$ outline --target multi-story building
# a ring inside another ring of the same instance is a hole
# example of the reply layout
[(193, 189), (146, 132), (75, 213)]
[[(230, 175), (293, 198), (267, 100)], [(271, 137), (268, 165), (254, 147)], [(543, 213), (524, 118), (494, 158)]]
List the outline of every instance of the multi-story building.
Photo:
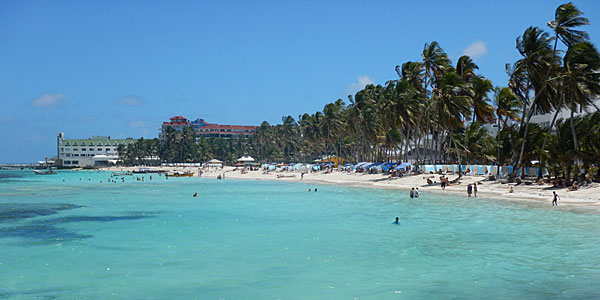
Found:
[[(530, 122), (538, 124), (542, 127), (548, 128), (556, 112), (552, 110), (552, 112), (545, 114), (540, 114), (534, 113)], [(558, 114), (556, 121), (561, 119), (566, 120), (571, 117), (571, 112), (570, 108), (563, 108)], [(582, 116), (587, 114), (588, 112), (597, 110), (593, 106), (587, 111), (584, 110), (578, 105), (574, 113), (574, 117)], [(594, 104), (596, 107), (600, 107), (600, 98), (594, 100)]]
[(176, 130), (181, 131), (185, 127), (189, 127), (193, 128), (197, 136), (211, 137), (216, 138), (235, 138), (241, 136), (247, 138), (256, 133), (257, 126), (229, 125), (212, 124), (208, 123), (203, 119), (197, 119), (192, 122), (181, 116), (171, 117), (169, 122), (163, 122), (162, 126), (159, 133), (159, 138), (164, 139), (164, 133), (167, 127), (171, 126)]
[(57, 134), (57, 155), (63, 166), (68, 167), (82, 167), (105, 166), (116, 164), (118, 157), (117, 147), (121, 145), (128, 146), (126, 145), (134, 143), (138, 140), (131, 138), (121, 139), (113, 139), (109, 136), (93, 136), (87, 139), (65, 139), (63, 132)]

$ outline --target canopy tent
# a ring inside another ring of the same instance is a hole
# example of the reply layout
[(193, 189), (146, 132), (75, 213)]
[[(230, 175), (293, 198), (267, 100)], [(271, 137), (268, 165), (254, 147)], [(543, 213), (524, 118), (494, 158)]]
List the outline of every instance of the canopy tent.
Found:
[(206, 163), (213, 164), (222, 164), (222, 161), (221, 161), (217, 159), (213, 159), (209, 161)]
[(253, 162), (255, 161), (254, 158), (253, 158), (249, 156), (246, 155), (238, 159), (239, 162)]

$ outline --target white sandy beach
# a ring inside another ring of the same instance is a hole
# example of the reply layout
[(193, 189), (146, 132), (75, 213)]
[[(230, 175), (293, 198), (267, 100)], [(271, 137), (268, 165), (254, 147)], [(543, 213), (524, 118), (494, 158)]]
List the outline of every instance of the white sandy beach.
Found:
[[(566, 188), (556, 189), (548, 185), (540, 185), (534, 184), (528, 185), (502, 184), (498, 181), (488, 181), (485, 176), (462, 176), (459, 185), (451, 185), (442, 190), (439, 184), (439, 175), (429, 174), (406, 176), (399, 178), (389, 179), (387, 175), (377, 174), (348, 173), (337, 171), (327, 174), (323, 172), (311, 173), (305, 173), (302, 180), (300, 172), (278, 172), (272, 171), (268, 173), (261, 170), (244, 173), (233, 167), (227, 166), (223, 168), (204, 168), (201, 177), (216, 179), (219, 174), (225, 174), (225, 179), (268, 180), (279, 181), (291, 181), (307, 183), (333, 184), (340, 185), (361, 187), (395, 189), (406, 191), (406, 197), (411, 187), (418, 187), (421, 194), (426, 193), (442, 194), (447, 193), (467, 197), (466, 188), (468, 184), (477, 182), (478, 188), (477, 196), (481, 198), (515, 202), (527, 205), (535, 205), (552, 206), (552, 192), (556, 191), (560, 197), (557, 209), (580, 211), (593, 211), (600, 212), (600, 183), (594, 183), (580, 187), (578, 191), (570, 191)], [(177, 170), (183, 170), (195, 172), (194, 176), (198, 176), (198, 167), (157, 167), (157, 169), (170, 171)], [(110, 167), (102, 170), (113, 171), (137, 170), (137, 167)], [(427, 176), (438, 183), (429, 186), (426, 181)], [(458, 175), (449, 175), (450, 181)], [(511, 185), (514, 193), (508, 193)]]

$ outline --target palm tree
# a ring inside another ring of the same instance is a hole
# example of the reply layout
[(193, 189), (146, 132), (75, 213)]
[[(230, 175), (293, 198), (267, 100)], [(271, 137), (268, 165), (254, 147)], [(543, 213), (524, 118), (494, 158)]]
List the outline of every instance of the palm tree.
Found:
[(331, 145), (337, 157), (339, 158), (339, 152), (335, 142), (339, 138), (342, 131), (343, 122), (341, 118), (341, 112), (345, 105), (341, 99), (338, 99), (336, 102), (325, 105), (323, 112), (323, 116), (320, 121), (320, 127), (324, 140)]
[[(525, 126), (522, 135), (522, 143), (517, 164), (513, 166), (513, 172), (510, 179), (516, 177), (517, 167), (522, 167), (523, 157), (528, 134), (528, 130), (531, 118), (534, 112), (546, 113), (551, 110), (551, 100), (545, 90), (546, 75), (554, 66), (556, 59), (550, 45), (551, 39), (548, 34), (537, 27), (530, 27), (525, 30), (522, 36), (518, 37), (516, 42), (518, 51), (524, 57), (516, 63), (510, 75), (511, 79), (509, 84), (515, 93), (520, 96), (523, 102), (523, 111), (527, 113), (527, 117), (522, 120)], [(535, 98), (529, 107), (526, 106), (529, 102), (529, 93), (532, 88), (535, 93)]]
[(272, 136), (272, 128), (270, 124), (266, 121), (263, 121), (260, 126), (259, 129), (258, 127), (254, 136), (258, 143), (259, 151), (259, 159), (262, 160), (266, 158), (266, 154), (267, 150), (269, 147)]
[(496, 108), (495, 113), (496, 113), (497, 125), (498, 129), (497, 138), (497, 154), (496, 158), (498, 165), (502, 165), (502, 161), (500, 156), (501, 152), (500, 133), (502, 130), (508, 126), (508, 120), (519, 121), (520, 119), (518, 115), (521, 111), (518, 97), (517, 97), (508, 86), (503, 88), (496, 88), (494, 96), (494, 104)]
[(463, 122), (470, 112), (470, 108), (472, 105), (472, 99), (464, 94), (464, 85), (459, 75), (453, 71), (444, 75), (438, 83), (438, 87), (434, 89), (432, 99), (434, 102), (437, 121), (444, 125), (445, 129), (449, 131), (450, 142), (454, 143), (459, 165), (459, 176), (463, 175), (460, 167), (461, 163), (461, 156), (457, 146), (454, 134), (457, 129), (463, 126)]
[(438, 81), (442, 77), (443, 73), (447, 71), (450, 66), (450, 60), (447, 55), (437, 42), (433, 41), (433, 42), (429, 44), (425, 44), (424, 49), (422, 53), (422, 57), (423, 61), (422, 64), (426, 75), (425, 86), (429, 85), (433, 86), (434, 81)]
[(488, 123), (495, 123), (494, 107), (489, 104), (490, 99), (488, 98), (487, 94), (493, 90), (493, 85), (491, 81), (481, 76), (475, 76), (472, 81), (472, 95), (471, 97), (473, 101), (473, 122)]
[(548, 22), (548, 26), (555, 32), (555, 43), (554, 48), (556, 51), (557, 41), (559, 38), (563, 43), (569, 47), (577, 43), (588, 40), (590, 36), (584, 31), (576, 30), (573, 28), (591, 24), (589, 20), (581, 15), (584, 13), (580, 11), (570, 2), (569, 3), (561, 5), (555, 10), (555, 19)]
[(472, 60), (469, 56), (465, 55), (463, 55), (458, 59), (456, 69), (457, 74), (465, 81), (467, 82), (471, 81), (470, 79), (476, 77), (475, 70), (479, 69), (479, 68)]
[[(574, 29), (574, 28), (586, 25), (589, 25), (589, 20), (581, 15), (584, 13), (580, 11), (571, 3), (567, 3), (559, 6), (556, 10), (554, 20), (548, 22), (548, 26), (554, 31), (554, 37), (553, 56), (557, 56), (557, 44), (559, 39), (569, 48), (573, 45), (580, 42), (588, 40), (589, 36), (586, 32)], [(552, 131), (558, 114), (563, 107), (564, 99), (564, 93), (560, 93), (556, 97), (558, 99), (558, 104), (554, 103), (555, 114), (550, 125), (549, 130)], [(541, 89), (542, 92), (546, 90), (548, 86), (552, 85), (553, 80), (549, 77), (553, 68), (549, 68), (546, 73), (544, 83)], [(548, 137), (546, 137), (542, 145), (541, 153), (544, 153)], [(543, 168), (543, 159), (540, 155), (540, 169)], [(561, 92), (560, 83), (559, 86), (556, 90)], [(573, 124), (571, 124), (573, 135), (574, 131)], [(541, 171), (537, 176), (541, 178)], [(573, 105), (571, 105), (572, 111), (573, 109)], [(574, 143), (575, 148), (577, 143)]]
[(578, 142), (574, 122), (574, 113), (577, 108), (576, 105), (583, 110), (588, 106), (593, 103), (595, 97), (600, 96), (600, 73), (597, 72), (600, 70), (600, 55), (595, 47), (590, 42), (580, 42), (570, 46), (565, 55), (564, 59), (564, 63), (561, 74), (562, 90), (566, 99), (569, 99), (571, 112), (570, 122), (571, 132), (573, 136), (573, 147), (576, 154), (578, 150)]

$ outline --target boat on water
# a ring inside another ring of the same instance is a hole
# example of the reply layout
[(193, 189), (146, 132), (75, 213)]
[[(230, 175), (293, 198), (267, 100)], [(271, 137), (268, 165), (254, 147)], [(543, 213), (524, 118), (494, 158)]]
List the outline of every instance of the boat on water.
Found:
[(112, 173), (112, 176), (131, 176), (134, 174), (130, 171), (117, 171)]
[(176, 172), (171, 172), (166, 174), (167, 177), (192, 177), (194, 174), (194, 172), (188, 172), (174, 171)]
[(37, 170), (33, 170), (36, 175), (46, 175), (57, 174), (56, 170), (52, 168), (47, 168), (49, 169)]
[(137, 170), (133, 170), (133, 173), (135, 174), (139, 174), (156, 173), (165, 173), (165, 171), (157, 169), (145, 168), (140, 168)]

